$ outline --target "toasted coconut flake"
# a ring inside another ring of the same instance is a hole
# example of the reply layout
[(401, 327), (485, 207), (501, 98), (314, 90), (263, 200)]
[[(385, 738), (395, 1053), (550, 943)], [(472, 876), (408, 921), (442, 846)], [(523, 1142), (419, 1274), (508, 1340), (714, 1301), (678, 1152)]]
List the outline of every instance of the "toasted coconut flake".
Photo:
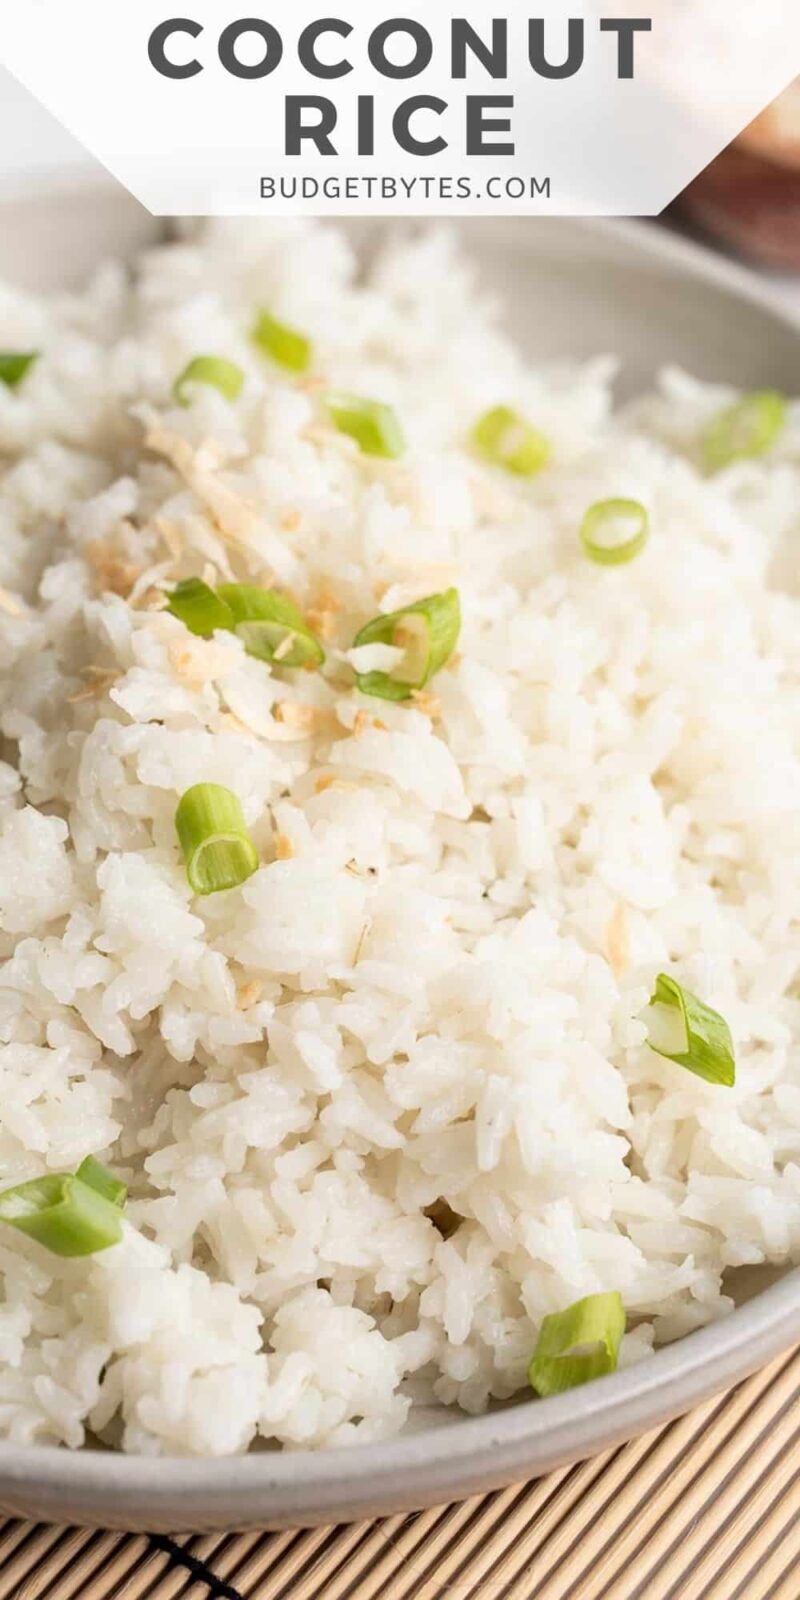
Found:
[(165, 610), (168, 604), (168, 597), (164, 590), (151, 586), (143, 592), (138, 603), (140, 608), (151, 612), (159, 612)]
[(100, 698), (108, 693), (109, 689), (120, 679), (120, 673), (114, 668), (103, 667), (95, 664), (90, 664), (81, 669), (81, 675), (91, 677), (94, 681), (67, 697), (67, 703), (74, 705)]
[(323, 718), (324, 714), (318, 707), (295, 701), (281, 701), (274, 707), (274, 716), (277, 722), (289, 729), (300, 731), (307, 735), (313, 732)]
[(150, 414), (143, 445), (157, 456), (163, 456), (183, 479), (189, 480), (197, 466), (197, 451), (182, 434), (178, 434), (170, 427), (165, 427), (155, 412)]
[[(164, 586), (171, 583), (175, 564), (171, 559), (156, 566), (152, 566), (143, 571), (135, 583), (128, 598), (128, 604), (133, 610), (143, 608), (145, 596), (155, 591), (163, 594)], [(166, 594), (164, 600), (165, 605), (167, 601)]]
[(280, 520), (280, 526), (283, 531), (290, 533), (297, 532), (302, 525), (303, 519), (302, 514), (299, 509), (291, 509), (284, 513)]
[[(235, 574), (228, 555), (224, 539), (219, 530), (208, 516), (197, 513), (189, 513), (184, 520), (187, 537), (199, 553), (204, 555), (209, 562), (214, 564), (219, 575), (227, 581), (233, 581)], [(212, 551), (209, 556), (209, 545)]]
[(320, 639), (328, 644), (336, 638), (336, 618), (343, 608), (340, 600), (326, 584), (315, 593), (311, 607), (307, 611), (308, 625)]
[(424, 689), (414, 691), (412, 695), (412, 701), (415, 708), (424, 714), (435, 720), (441, 716), (441, 702), (438, 696), (430, 691)]
[(375, 729), (381, 731), (389, 731), (387, 724), (380, 719), (372, 716), (363, 710), (358, 710), (353, 723), (352, 732), (353, 736), (357, 738), (361, 736), (370, 729)]
[(355, 461), (361, 453), (357, 442), (337, 430), (314, 419), (303, 431), (302, 437), (308, 442), (321, 447), (326, 447)]
[(291, 839), (286, 835), (282, 833), (278, 833), (275, 838), (275, 859), (279, 861), (292, 859), (295, 855), (295, 849)]
[(299, 743), (309, 738), (309, 729), (286, 726), (273, 718), (269, 727), (264, 729), (257, 729), (258, 735), (272, 742), (293, 743)]
[(175, 562), (179, 561), (183, 553), (184, 543), (183, 536), (180, 526), (174, 519), (160, 515), (154, 519), (154, 527), (166, 546), (169, 554)]
[(343, 608), (342, 602), (329, 585), (324, 584), (315, 591), (314, 602), (319, 607), (338, 614)]
[[(223, 458), (220, 448), (215, 441), (207, 441), (196, 450), (184, 437), (165, 426), (156, 415), (150, 416), (145, 438), (146, 447), (169, 461), (205, 509), (223, 539), (237, 548), (250, 551), (261, 542), (268, 531), (263, 517), (250, 500), (220, 480), (218, 473)], [(295, 558), (282, 547), (279, 539), (272, 534), (270, 556), (274, 560), (279, 578), (286, 580), (296, 566)]]
[(191, 656), (187, 648), (183, 645), (179, 646), (173, 644), (169, 646), (168, 654), (170, 663), (178, 676), (191, 677)]
[(330, 790), (335, 790), (349, 792), (358, 792), (359, 785), (355, 783), (340, 778), (331, 773), (321, 775), (315, 780), (314, 787), (315, 794), (321, 794)]
[(72, 705), (76, 705), (93, 700), (99, 697), (99, 687), (96, 685), (90, 685), (82, 689), (67, 697), (67, 704)]
[(251, 722), (231, 711), (222, 714), (220, 720), (222, 724), (248, 736), (264, 739), (270, 742), (283, 743), (300, 743), (310, 736), (307, 728), (287, 725), (266, 712), (259, 720)]
[(307, 614), (307, 622), (314, 634), (325, 643), (330, 643), (336, 638), (336, 622), (335, 613), (330, 609), (323, 609), (311, 608)]
[(355, 967), (359, 962), (365, 942), (370, 932), (372, 925), (372, 919), (367, 919), (361, 929), (352, 958), (352, 966)]
[(25, 607), (21, 599), (5, 589), (0, 587), (0, 610), (10, 616), (15, 617), (22, 617), (25, 613)]
[(627, 971), (630, 965), (630, 932), (628, 924), (626, 904), (620, 901), (615, 907), (614, 911), (605, 928), (604, 941), (608, 961), (616, 975), (621, 975)]
[(240, 986), (237, 990), (236, 998), (238, 1010), (246, 1010), (258, 1003), (264, 993), (264, 983), (259, 980), (252, 980)]
[(249, 737), (253, 737), (255, 731), (243, 720), (233, 712), (227, 711), (220, 714), (219, 723), (234, 732), (247, 735)]
[(220, 570), (228, 580), (233, 576), (220, 532), (210, 517), (194, 512), (188, 512), (178, 521), (158, 515), (153, 522), (154, 527), (172, 552), (178, 552), (171, 557), (173, 566), (186, 557), (187, 546), (194, 547), (193, 553), (208, 553), (207, 548), (210, 544)]
[(83, 548), (84, 557), (95, 573), (96, 582), (95, 586), (97, 593), (112, 592), (123, 598), (128, 597), (136, 582), (147, 569), (141, 565), (128, 561), (120, 551), (115, 548), (112, 539), (102, 539), (89, 542)]
[(325, 643), (330, 643), (336, 638), (336, 621), (334, 613), (330, 610), (319, 610), (312, 608), (307, 614), (307, 622), (313, 633)]
[(213, 640), (190, 637), (171, 643), (168, 649), (169, 662), (177, 676), (192, 684), (201, 685), (223, 675), (237, 664), (236, 652)]
[(209, 472), (199, 477), (195, 485), (195, 491), (212, 514), (216, 525), (222, 535), (228, 542), (243, 548), (250, 548), (258, 535), (260, 519), (252, 503), (212, 477)]

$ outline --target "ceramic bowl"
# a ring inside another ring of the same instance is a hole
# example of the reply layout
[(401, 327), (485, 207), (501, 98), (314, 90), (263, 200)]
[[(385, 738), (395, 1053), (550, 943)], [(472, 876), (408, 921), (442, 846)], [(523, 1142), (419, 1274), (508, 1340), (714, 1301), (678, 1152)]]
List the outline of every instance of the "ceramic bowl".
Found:
[[(792, 1272), (769, 1285), (738, 1283), (737, 1294), (752, 1296), (726, 1318), (618, 1374), (546, 1401), (526, 1400), (478, 1418), (427, 1410), (404, 1437), (378, 1444), (317, 1453), (260, 1451), (232, 1460), (139, 1459), (88, 1449), (75, 1453), (53, 1448), (0, 1446), (0, 1507), (9, 1514), (67, 1523), (168, 1532), (313, 1525), (423, 1507), (508, 1484), (597, 1453), (685, 1411), (725, 1386), (733, 1384), (800, 1338), (800, 1273)], [(484, 278), (502, 301), (507, 322), (532, 355), (585, 357), (614, 350), (623, 360), (619, 392), (627, 395), (650, 383), (660, 364), (675, 361), (710, 379), (800, 392), (800, 329), (755, 278), (654, 226), (555, 220), (466, 222), (462, 228)], [(99, 183), (95, 174), (38, 180), (34, 192), (0, 192), (0, 274), (35, 284), (74, 283), (104, 254), (129, 254), (135, 247), (163, 236), (165, 230), (114, 185)], [(372, 249), (376, 226), (368, 222), (351, 227), (359, 249)]]

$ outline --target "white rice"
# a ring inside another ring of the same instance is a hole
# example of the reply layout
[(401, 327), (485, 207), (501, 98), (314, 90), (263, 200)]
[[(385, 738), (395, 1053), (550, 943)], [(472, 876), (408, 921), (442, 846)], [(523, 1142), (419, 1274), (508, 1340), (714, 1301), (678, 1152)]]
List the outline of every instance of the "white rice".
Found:
[[(0, 1181), (4, 1187), (98, 1154), (131, 1185), (123, 1244), (89, 1259), (63, 1261), (8, 1227), (0, 1231), (0, 1430), (10, 1440), (83, 1443), (87, 1430), (128, 1451), (218, 1455), (245, 1449), (258, 1436), (293, 1447), (347, 1444), (395, 1433), (415, 1399), (479, 1410), (522, 1389), (542, 1317), (593, 1291), (619, 1289), (630, 1321), (620, 1360), (629, 1363), (729, 1309), (728, 1268), (800, 1259), (800, 700), (800, 414), (769, 457), (706, 480), (695, 467), (697, 437), (729, 394), (667, 372), (658, 395), (622, 418), (611, 411), (612, 363), (531, 372), (501, 335), (446, 236), (393, 245), (361, 283), (343, 239), (316, 226), (248, 224), (147, 256), (132, 287), (122, 268), (104, 268), (83, 297), (41, 301), (0, 290), (0, 348), (40, 348), (43, 357), (14, 394), (0, 385), (0, 719), (6, 762), (0, 765)], [(228, 634), (204, 643), (154, 606), (157, 589), (212, 565), (217, 575), (288, 587), (324, 634), (329, 660), (323, 673), (269, 671)], [(393, 705), (355, 693), (348, 650), (366, 620), (455, 583), (465, 612), (460, 653), (417, 706)], [(247, 342), (259, 303), (312, 335), (322, 380), (396, 405), (410, 442), (399, 463), (369, 460), (322, 419), (316, 388), (281, 376)], [(200, 900), (190, 893), (172, 822), (179, 795), (198, 780), (223, 781), (239, 795), (264, 865), (241, 889)], [(649, 1050), (642, 1015), (658, 971), (669, 971), (727, 1017), (737, 1045), (736, 1088), (714, 1087)], [(554, 464), (528, 485), (479, 465), (464, 444), (477, 415), (498, 401), (516, 406), (553, 439)], [(587, 504), (613, 493), (644, 499), (653, 518), (650, 545), (630, 566), (600, 569), (583, 556), (576, 531)], [(207, 387), (186, 410), (170, 401), (172, 379), (197, 352), (224, 353), (247, 369), (246, 392), (233, 406)], [(462, 1222), (446, 1239), (426, 1212), (443, 1200)]]

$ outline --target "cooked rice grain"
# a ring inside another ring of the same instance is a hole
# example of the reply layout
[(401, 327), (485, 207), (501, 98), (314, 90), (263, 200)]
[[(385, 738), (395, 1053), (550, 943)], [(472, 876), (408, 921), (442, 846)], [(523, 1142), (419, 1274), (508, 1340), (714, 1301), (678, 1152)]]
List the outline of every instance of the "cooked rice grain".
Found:
[[(501, 335), (450, 240), (438, 233), (391, 246), (361, 283), (345, 239), (315, 224), (214, 225), (202, 239), (149, 254), (131, 284), (121, 268), (103, 269), (85, 295), (42, 302), (6, 289), (0, 299), (0, 343), (44, 352), (15, 394), (0, 389), (0, 650), (5, 764), (0, 764), (0, 1172), (4, 1186), (99, 1155), (131, 1184), (123, 1244), (90, 1260), (61, 1261), (9, 1229), (0, 1236), (0, 1428), (10, 1440), (82, 1443), (87, 1429), (125, 1450), (219, 1455), (245, 1449), (258, 1434), (292, 1447), (381, 1438), (403, 1426), (413, 1397), (479, 1410), (522, 1389), (542, 1317), (593, 1291), (619, 1289), (629, 1317), (623, 1362), (717, 1317), (730, 1306), (725, 1269), (800, 1259), (800, 589), (800, 422), (796, 410), (773, 456), (704, 480), (696, 468), (696, 440), (729, 393), (668, 372), (657, 395), (622, 417), (610, 407), (611, 363), (529, 371)], [(156, 604), (165, 586), (209, 568), (222, 577), (286, 587), (326, 639), (323, 673), (288, 673), (247, 656), (233, 635), (204, 646)], [(362, 700), (344, 656), (365, 621), (455, 582), (465, 615), (458, 656), (415, 705)], [(410, 442), (401, 463), (366, 460), (324, 420), (314, 387), (289, 381), (249, 344), (254, 306), (263, 305), (310, 336), (327, 385), (394, 405)], [(233, 787), (264, 865), (240, 889), (201, 901), (190, 895), (172, 824), (178, 796), (200, 781)], [(642, 1016), (657, 971), (670, 970), (728, 1018), (738, 1049), (737, 1087), (716, 1089), (649, 1051)], [(554, 463), (529, 485), (484, 467), (464, 447), (477, 416), (502, 401), (550, 437)], [(647, 504), (653, 533), (639, 560), (613, 571), (586, 562), (576, 533), (588, 504), (620, 494)], [(170, 399), (174, 377), (198, 351), (216, 351), (243, 366), (247, 386), (235, 405), (205, 386), (184, 409)]]

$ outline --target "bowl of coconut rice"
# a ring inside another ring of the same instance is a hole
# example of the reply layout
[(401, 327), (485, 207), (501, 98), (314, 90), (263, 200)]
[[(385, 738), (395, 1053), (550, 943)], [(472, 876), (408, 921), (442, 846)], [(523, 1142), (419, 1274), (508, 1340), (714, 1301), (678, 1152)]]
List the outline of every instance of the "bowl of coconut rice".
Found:
[(0, 1274), (0, 1494), (17, 1514), (153, 1529), (333, 1521), (465, 1495), (589, 1455), (687, 1408), (789, 1346), (800, 1323), (800, 801), (799, 334), (742, 274), (681, 243), (625, 225), (568, 222), (386, 228), (293, 221), (209, 223), (171, 240), (117, 191), (76, 186), (5, 201), (9, 260), (0, 249)]

